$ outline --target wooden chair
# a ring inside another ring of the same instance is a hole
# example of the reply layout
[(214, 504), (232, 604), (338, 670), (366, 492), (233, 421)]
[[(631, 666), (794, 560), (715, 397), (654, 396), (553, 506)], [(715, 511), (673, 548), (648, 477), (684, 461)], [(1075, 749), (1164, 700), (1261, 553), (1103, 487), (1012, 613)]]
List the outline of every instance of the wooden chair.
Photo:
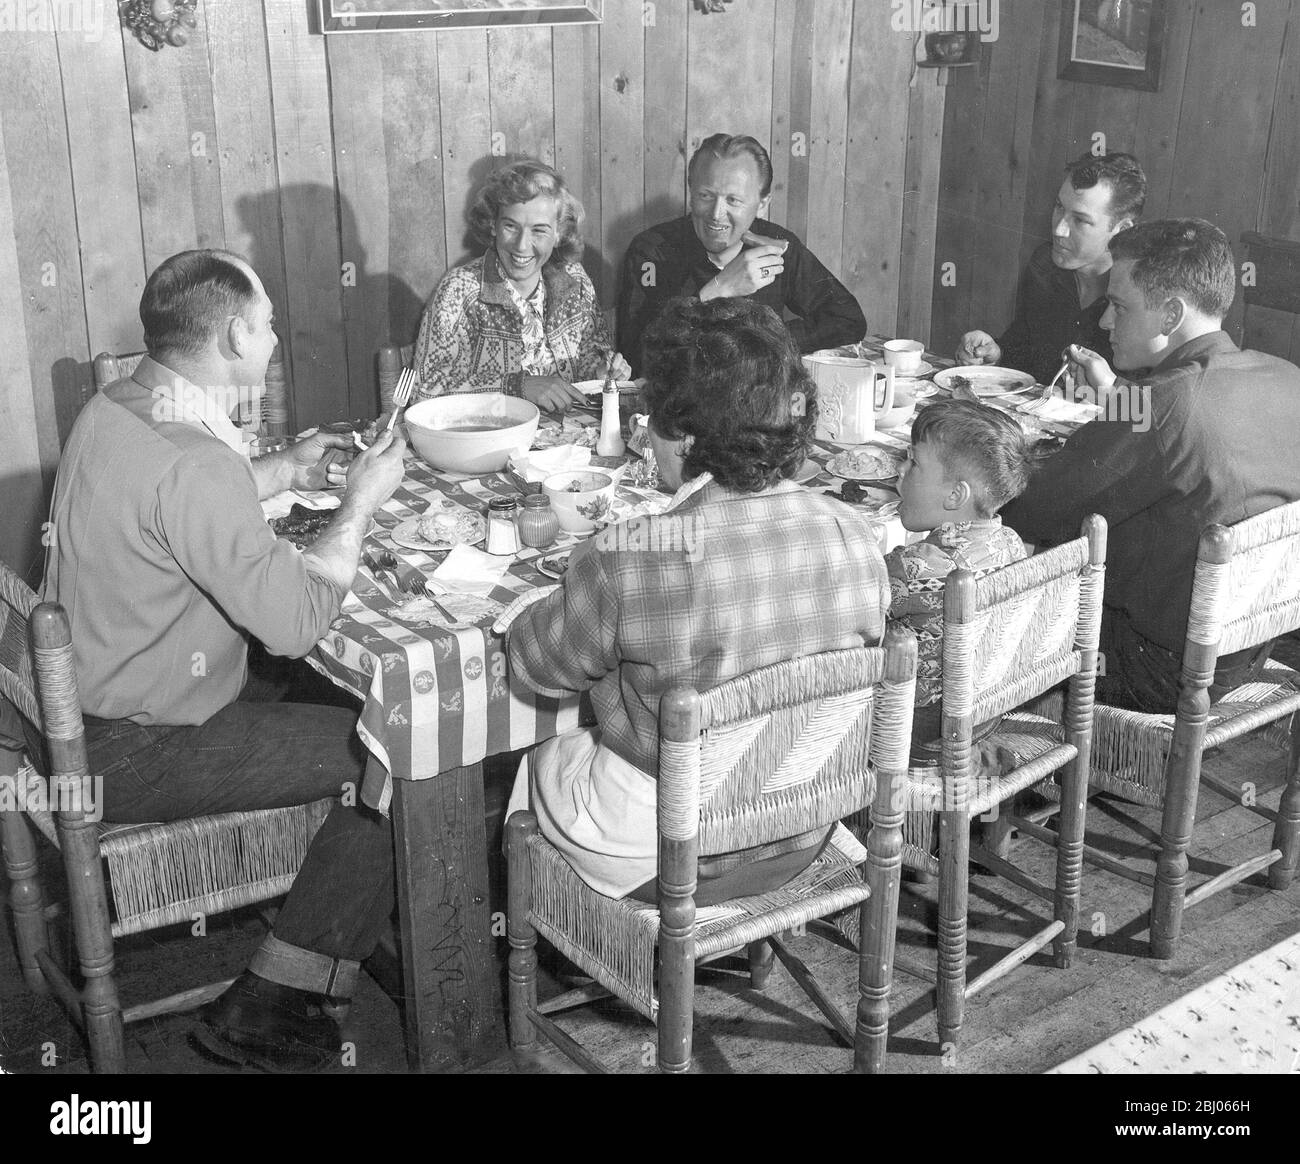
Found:
[[(516, 812), (507, 823), (510, 1039), (516, 1049), (531, 1048), (538, 1030), (588, 1071), (604, 1069), (547, 1015), (612, 992), (658, 1025), (658, 1069), (677, 1074), (691, 1068), (694, 967), (748, 946), (752, 985), (762, 987), (774, 954), (786, 965), (849, 1046), (860, 1070), (878, 1069), (884, 1056), (900, 868), (901, 802), (896, 794), (907, 754), (915, 679), (915, 642), (909, 631), (892, 629), (883, 647), (832, 652), (764, 667), (702, 694), (686, 687), (672, 690), (661, 699), (658, 796), (659, 906), (603, 896), (588, 887), (541, 834), (532, 812)], [(865, 851), (841, 824), (827, 849), (806, 871), (773, 892), (696, 909), (697, 858), (734, 851), (832, 824), (874, 803), (877, 814)], [(863, 930), (856, 1031), (776, 934), (856, 905)], [(538, 1005), (536, 992), (537, 932), (599, 984)]]
[[(20, 967), (31, 990), (57, 995), (88, 1039), (92, 1067), (99, 1072), (124, 1071), (123, 1024), (201, 1005), (228, 987), (229, 980), (122, 1010), (114, 980), (114, 939), (269, 900), (288, 892), (313, 836), (334, 802), (329, 799), (298, 807), (217, 815), (161, 824), (114, 826), (96, 822), (103, 805), (88, 769), (68, 621), (60, 605), (43, 602), (0, 563), (0, 728), (14, 720), (4, 714), (11, 707), (26, 721), (27, 762), (20, 742), (0, 729), (0, 836), (8, 876)], [(36, 839), (30, 826), (63, 851), (75, 945), (84, 985), (79, 989), (51, 954), (47, 928), (50, 913), (38, 874)]]
[[(967, 1000), (1052, 942), (1057, 967), (1069, 968), (1077, 943), (1085, 803), (1104, 578), (1106, 525), (1097, 515), (1084, 522), (1080, 539), (979, 577), (961, 569), (947, 577), (944, 596), (942, 759), (938, 768), (910, 768), (903, 865), (939, 877), (937, 971), (913, 970), (899, 958), (897, 965), (936, 983), (940, 1046), (957, 1048)], [(967, 977), (967, 917), (971, 860), (1053, 904), (1053, 921), (970, 982)], [(1061, 829), (1054, 886), (1044, 885), (1009, 862), (1001, 843), (990, 849), (970, 844), (971, 823), (992, 812), (999, 819), (995, 832), (1009, 838), (1008, 820), (999, 807), (1054, 773), (1060, 773)], [(972, 773), (972, 727), (1001, 715), (1006, 717), (983, 745), (1013, 762), (1009, 771)], [(1068, 679), (1069, 684), (1060, 721), (1015, 709)], [(932, 854), (932, 828), (937, 813), (940, 831), (937, 857)]]
[[(1107, 791), (1163, 810), (1160, 851), (1154, 876), (1087, 846), (1084, 859), (1152, 888), (1150, 935), (1152, 954), (1159, 959), (1173, 958), (1184, 910), (1265, 869), (1271, 889), (1286, 890), (1295, 874), (1300, 850), (1300, 716), (1300, 673), (1270, 660), (1260, 681), (1237, 688), (1211, 706), (1208, 690), (1220, 656), (1253, 647), (1300, 627), (1300, 501), (1267, 511), (1230, 527), (1211, 525), (1200, 536), (1176, 715), (1153, 715), (1096, 705), (1090, 782), (1095, 791)], [(1187, 856), (1194, 828), (1199, 785), (1204, 783), (1232, 801), (1241, 802), (1243, 791), (1201, 771), (1202, 754), (1263, 726), (1290, 719), (1289, 760), (1278, 812), (1253, 804), (1251, 810), (1276, 822), (1269, 851), (1222, 870), (1189, 892)]]

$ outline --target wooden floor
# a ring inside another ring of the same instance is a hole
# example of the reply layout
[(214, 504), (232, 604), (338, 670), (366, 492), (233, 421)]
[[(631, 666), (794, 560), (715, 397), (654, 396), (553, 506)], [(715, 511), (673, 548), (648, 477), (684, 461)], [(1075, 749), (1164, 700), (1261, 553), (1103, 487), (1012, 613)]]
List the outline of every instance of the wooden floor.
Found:
[[(1056, 970), (1047, 955), (1038, 956), (969, 1002), (961, 1048), (955, 1056), (938, 1054), (931, 989), (903, 973), (896, 976), (888, 1070), (900, 1073), (1036, 1073), (1046, 1071), (1300, 930), (1300, 880), (1284, 893), (1269, 892), (1257, 876), (1188, 911), (1176, 958), (1159, 963), (1146, 955), (1146, 891), (1123, 878), (1085, 866), (1080, 950), (1071, 970)], [(852, 1056), (836, 1040), (779, 964), (762, 994), (749, 989), (747, 976), (709, 969), (700, 972), (695, 1029), (696, 1070), (709, 1073), (844, 1072)], [(131, 940), (119, 959), (120, 990), (127, 1003), (239, 972), (259, 940), (263, 925), (250, 910), (213, 923), (204, 938), (182, 929)], [(0, 1067), (12, 1072), (86, 1071), (85, 1052), (56, 1003), (33, 997), (22, 987), (8, 933), (0, 937)], [(1045, 903), (992, 877), (974, 876), (971, 882), (971, 971), (987, 968), (1009, 947), (1045, 924)], [(1268, 849), (1272, 826), (1263, 816), (1202, 787), (1194, 846), (1193, 877)], [(651, 1025), (620, 1005), (602, 1002), (563, 1017), (560, 1024), (618, 1073), (652, 1072), (656, 1033)], [(404, 1072), (406, 1068), (397, 1006), (366, 978), (345, 1033), (356, 1044), (358, 1072)], [(128, 1028), (128, 1064), (132, 1071), (179, 1073), (223, 1071), (190, 1046), (186, 1017), (172, 1016)], [(1207, 758), (1206, 769), (1233, 784), (1255, 783), (1259, 805), (1276, 809), (1286, 756), (1277, 733), (1264, 731)], [(1089, 840), (1114, 855), (1146, 862), (1159, 825), (1158, 811), (1099, 796), (1088, 803)], [(916, 960), (933, 963), (934, 886), (904, 885), (898, 950)], [(856, 958), (849, 952), (806, 936), (791, 943), (847, 1010), (856, 1002)], [(524, 1063), (504, 1056), (481, 1071), (566, 1071), (567, 1065), (554, 1051), (543, 1051)], [(1014, 858), (1033, 874), (1050, 877), (1051, 850), (1023, 837), (1014, 842)], [(1240, 1072), (1267, 1071), (1269, 1061), (1243, 1047)]]

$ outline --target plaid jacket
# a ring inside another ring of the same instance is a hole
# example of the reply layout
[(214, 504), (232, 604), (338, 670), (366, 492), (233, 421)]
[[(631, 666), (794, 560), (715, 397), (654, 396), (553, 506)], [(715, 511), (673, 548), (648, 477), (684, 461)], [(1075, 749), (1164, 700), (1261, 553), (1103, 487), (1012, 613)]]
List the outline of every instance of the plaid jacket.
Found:
[[(502, 391), (519, 396), (523, 377), (523, 322), (499, 267), (494, 250), (448, 272), (440, 282), (422, 318), (414, 360), (419, 379), (415, 400), (450, 393)], [(556, 373), (570, 382), (603, 376), (611, 343), (589, 279), (580, 264), (554, 261), (542, 268), (545, 291), (544, 325), (547, 343), (556, 361)]]
[(605, 745), (646, 773), (657, 774), (659, 697), (673, 685), (688, 684), (702, 691), (761, 666), (827, 650), (879, 644), (890, 599), (887, 576), (872, 527), (860, 513), (838, 501), (787, 482), (760, 494), (736, 494), (711, 481), (670, 512), (613, 525), (596, 536), (589, 550), (573, 560), (560, 590), (529, 608), (511, 627), (508, 648), (513, 672), (532, 689), (552, 696), (590, 689)]

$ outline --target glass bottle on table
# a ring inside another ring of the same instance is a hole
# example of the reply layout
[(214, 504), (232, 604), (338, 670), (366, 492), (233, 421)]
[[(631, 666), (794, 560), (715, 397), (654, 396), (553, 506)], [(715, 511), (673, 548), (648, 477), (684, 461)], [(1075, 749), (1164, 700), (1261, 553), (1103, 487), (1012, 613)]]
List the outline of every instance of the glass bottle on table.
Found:
[(542, 549), (554, 544), (559, 532), (559, 523), (551, 505), (549, 497), (543, 493), (525, 495), (517, 523), (520, 542), (527, 547)]
[(515, 522), (518, 505), (514, 497), (495, 497), (489, 503), (487, 521), (486, 553), (499, 556), (512, 556), (519, 551), (519, 538)]

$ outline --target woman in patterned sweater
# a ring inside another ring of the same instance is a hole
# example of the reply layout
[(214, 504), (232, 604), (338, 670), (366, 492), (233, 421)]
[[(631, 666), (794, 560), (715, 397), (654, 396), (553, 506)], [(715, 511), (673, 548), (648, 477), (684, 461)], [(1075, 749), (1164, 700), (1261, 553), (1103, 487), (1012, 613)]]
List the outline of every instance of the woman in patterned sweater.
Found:
[[(501, 391), (526, 398), (544, 409), (563, 412), (583, 395), (572, 386), (574, 381), (604, 376), (612, 346), (590, 280), (581, 266), (583, 208), (554, 169), (538, 161), (524, 160), (495, 171), (478, 194), (469, 216), (473, 236), (488, 247), (484, 255), (446, 273), (423, 315), (414, 358), (419, 380), (416, 400), (451, 393)], [(621, 357), (613, 370), (619, 378), (630, 373)]]

